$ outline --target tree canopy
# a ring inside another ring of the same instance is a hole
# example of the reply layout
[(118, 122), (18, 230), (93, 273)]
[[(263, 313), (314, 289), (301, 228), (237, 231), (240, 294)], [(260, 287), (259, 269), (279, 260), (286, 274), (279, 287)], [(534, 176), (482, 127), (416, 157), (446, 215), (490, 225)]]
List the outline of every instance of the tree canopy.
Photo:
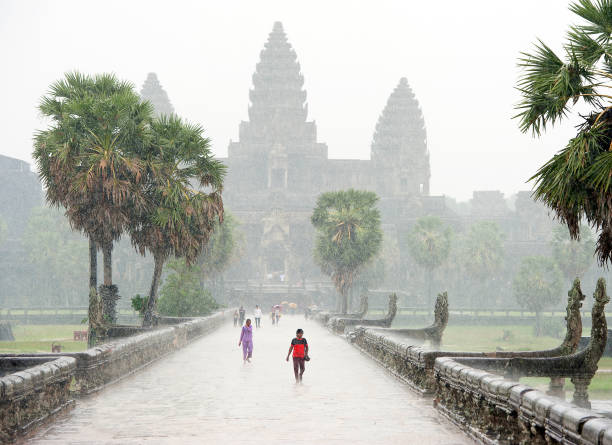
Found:
[(46, 296), (46, 304), (56, 304), (62, 306), (81, 305), (86, 301), (87, 287), (83, 277), (87, 275), (87, 265), (83, 260), (87, 255), (87, 240), (80, 234), (71, 230), (69, 223), (59, 210), (52, 208), (45, 207), (33, 209), (22, 238), (28, 262), (33, 266), (37, 279), (32, 281), (32, 293)]
[(536, 334), (541, 335), (541, 312), (548, 306), (558, 302), (562, 296), (562, 276), (560, 270), (551, 258), (539, 256), (523, 258), (518, 272), (513, 282), (513, 291), (518, 303), (523, 307), (536, 313)]
[[(143, 255), (147, 250), (153, 254), (155, 264), (149, 297), (144, 314), (144, 324), (149, 325), (152, 321), (157, 301), (157, 291), (161, 278), (164, 262), (171, 256), (185, 258), (188, 264), (194, 263), (208, 241), (215, 227), (223, 221), (223, 205), (221, 197), (225, 168), (223, 164), (213, 158), (209, 146), (209, 140), (203, 136), (202, 126), (187, 123), (176, 115), (162, 116), (150, 122), (148, 145), (143, 151), (141, 158), (146, 168), (142, 180), (144, 207), (133, 214), (129, 228), (132, 242)], [(197, 183), (206, 192), (194, 190), (191, 183)]]
[(346, 314), (348, 307), (348, 293), (352, 285), (357, 270), (373, 258), (380, 250), (382, 243), (382, 233), (380, 225), (380, 214), (376, 206), (378, 199), (377, 195), (372, 192), (349, 189), (350, 190), (323, 193), (318, 197), (311, 221), (317, 232), (316, 237), (314, 254), (315, 262), (320, 266), (323, 273), (330, 275), (341, 297), (341, 312)]
[(432, 295), (432, 286), (434, 270), (444, 263), (447, 259), (450, 253), (453, 234), (451, 229), (443, 223), (440, 218), (432, 216), (428, 216), (418, 219), (408, 235), (408, 248), (411, 256), (414, 260), (416, 264), (423, 268), (427, 273), (427, 280), (428, 286), (427, 295), (428, 301), (431, 305)]
[(184, 259), (176, 259), (169, 262), (168, 268), (172, 271), (167, 277), (161, 291), (161, 296), (159, 302), (159, 311), (161, 315), (182, 317), (185, 316), (202, 316), (207, 315), (219, 307), (208, 291), (204, 290), (200, 287), (199, 268), (195, 265), (188, 265)]
[(594, 241), (590, 229), (585, 225), (581, 225), (580, 230), (581, 236), (579, 240), (572, 239), (566, 227), (560, 226), (556, 227), (553, 231), (553, 236), (551, 242), (553, 253), (553, 257), (560, 269), (568, 280), (574, 280), (576, 277), (582, 279), (584, 274), (592, 264), (594, 260)]
[(208, 242), (198, 258), (197, 263), (201, 271), (201, 276), (206, 279), (222, 273), (231, 263), (233, 259), (237, 257), (239, 248), (239, 238), (236, 232), (238, 225), (237, 220), (228, 212), (224, 212), (222, 225), (217, 219), (214, 223), (214, 229)]
[(468, 231), (460, 241), (461, 259), (464, 270), (471, 277), (479, 281), (483, 281), (495, 274), (501, 268), (504, 258), (504, 253), (503, 244), (504, 236), (499, 227), (495, 222), (487, 221), (482, 221), (472, 224)]
[(571, 111), (580, 106), (580, 124), (576, 135), (531, 178), (535, 183), (534, 197), (552, 208), (560, 221), (568, 226), (570, 235), (574, 239), (579, 239), (581, 231), (581, 221), (584, 219), (599, 232), (595, 250), (601, 265), (612, 260), (612, 196), (610, 188), (612, 181), (612, 96), (609, 89), (612, 85), (612, 2), (608, 0), (578, 0), (570, 4), (570, 9), (579, 21), (568, 29), (561, 56), (539, 39), (531, 52), (524, 53), (518, 62), (523, 71), (517, 86), (523, 98), (517, 106), (520, 129), (524, 132), (531, 130), (534, 135), (539, 135), (565, 118)]
[(85, 233), (90, 238), (90, 286), (95, 293), (96, 281), (96, 250), (102, 248), (104, 260), (104, 287), (101, 291), (106, 319), (114, 321), (117, 289), (112, 280), (112, 254), (113, 244), (127, 228), (135, 211), (140, 211), (145, 204), (140, 184), (143, 173), (143, 164), (137, 155), (146, 144), (148, 127), (152, 116), (152, 106), (146, 102), (141, 102), (131, 83), (118, 80), (114, 74), (102, 74), (90, 76), (73, 71), (51, 85), (48, 94), (41, 99), (39, 106), (40, 113), (51, 121), (49, 127), (35, 135), (33, 156), (36, 161), (45, 189), (47, 201), (52, 205), (64, 207), (71, 226)]

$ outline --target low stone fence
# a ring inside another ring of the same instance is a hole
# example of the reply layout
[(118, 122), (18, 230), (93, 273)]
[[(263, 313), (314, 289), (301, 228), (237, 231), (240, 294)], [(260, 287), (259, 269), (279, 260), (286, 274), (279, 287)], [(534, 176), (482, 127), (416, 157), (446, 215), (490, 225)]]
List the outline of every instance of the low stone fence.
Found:
[(485, 353), (459, 353), (435, 351), (428, 349), (422, 345), (405, 343), (408, 339), (391, 336), (376, 330), (363, 327), (359, 327), (347, 334), (348, 340), (363, 353), (377, 362), (391, 373), (415, 390), (423, 395), (433, 395), (435, 391), (434, 364), (436, 359), (442, 356), (446, 357), (451, 356), (463, 357), (467, 355), (473, 357), (486, 357)]
[(73, 397), (70, 393), (69, 388), (76, 369), (77, 361), (71, 357), (17, 357), (0, 359), (0, 364), (3, 374), (0, 378), (0, 443), (12, 442), (17, 436), (26, 432), (56, 413), (74, 404)]
[(612, 420), (604, 417), (591, 410), (577, 407), (558, 398), (550, 396), (532, 388), (490, 373), (461, 364), (449, 357), (436, 358), (434, 369), (436, 396), (434, 401), (439, 411), (469, 434), (473, 438), (482, 443), (535, 444), (546, 444), (555, 443), (583, 445), (588, 444), (597, 445), (612, 444)]
[[(562, 399), (546, 394), (506, 377), (510, 369), (513, 375), (537, 375), (541, 371), (552, 377), (571, 377), (575, 384), (580, 381), (581, 373), (595, 372), (587, 364), (587, 356), (596, 364), (605, 344), (607, 331), (604, 307), (608, 300), (603, 286), (598, 281), (598, 292), (594, 295), (596, 300), (591, 331), (591, 341), (585, 349), (575, 352), (582, 328), (579, 309), (584, 298), (579, 289), (568, 292), (567, 331), (566, 338), (560, 347), (545, 351), (525, 352), (492, 352), (484, 353), (439, 351), (428, 348), (423, 340), (415, 340), (404, 335), (403, 329), (379, 329), (360, 326), (347, 326), (343, 334), (353, 345), (420, 394), (433, 397), (433, 403), (439, 412), (456, 424), (477, 442), (487, 444), (541, 444), (612, 445), (612, 420), (589, 409), (581, 408)], [(521, 372), (519, 365), (529, 362), (532, 374)], [(488, 370), (479, 369), (486, 364), (492, 367)], [(323, 322), (324, 317), (318, 317), (319, 322)]]
[(496, 374), (489, 373), (460, 363), (461, 358), (483, 358), (492, 356), (486, 353), (447, 352), (430, 350), (422, 345), (407, 344), (406, 339), (396, 338), (372, 329), (359, 327), (347, 334), (349, 341), (361, 351), (420, 394), (433, 397), (433, 403), (442, 414), (456, 424), (477, 442), (488, 444), (547, 444), (554, 443), (592, 445), (612, 444), (612, 420), (588, 409), (580, 408), (572, 404)]
[[(229, 311), (215, 313), (208, 317), (185, 319), (181, 322), (129, 337), (115, 339), (93, 348), (77, 353), (0, 355), (0, 369), (20, 369), (15, 373), (8, 374), (0, 378), (0, 437), (4, 441), (14, 438), (54, 413), (70, 405), (71, 397), (91, 394), (135, 372), (162, 357), (184, 346), (219, 327), (228, 317)], [(7, 420), (3, 410), (10, 414)]]

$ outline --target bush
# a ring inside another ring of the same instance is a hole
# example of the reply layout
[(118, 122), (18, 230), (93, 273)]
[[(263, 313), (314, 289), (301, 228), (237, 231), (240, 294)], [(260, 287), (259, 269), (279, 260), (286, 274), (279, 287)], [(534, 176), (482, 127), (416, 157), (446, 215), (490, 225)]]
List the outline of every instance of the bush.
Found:
[[(548, 336), (556, 338), (561, 338), (563, 335), (565, 330), (565, 326), (563, 322), (559, 319), (553, 318), (546, 318), (542, 320), (541, 325), (542, 334)], [(534, 326), (534, 335), (537, 329)]]
[(187, 266), (184, 261), (173, 260), (167, 265), (172, 273), (166, 278), (158, 304), (158, 311), (160, 315), (181, 317), (190, 316), (202, 316), (207, 315), (220, 307), (208, 291), (201, 288), (199, 272), (198, 268), (193, 266)]
[(144, 315), (145, 308), (146, 308), (149, 297), (147, 296), (142, 297), (140, 294), (138, 294), (131, 298), (131, 305), (133, 309), (141, 315)]

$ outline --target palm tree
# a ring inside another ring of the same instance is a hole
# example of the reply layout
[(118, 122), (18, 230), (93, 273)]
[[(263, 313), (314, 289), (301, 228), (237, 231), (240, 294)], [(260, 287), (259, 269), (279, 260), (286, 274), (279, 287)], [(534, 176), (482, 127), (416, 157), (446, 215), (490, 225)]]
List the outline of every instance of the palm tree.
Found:
[(348, 294), (352, 285), (356, 272), (373, 258), (380, 250), (382, 243), (382, 233), (380, 225), (380, 213), (375, 206), (378, 200), (376, 193), (349, 189), (351, 190), (324, 193), (319, 196), (311, 220), (317, 232), (315, 249), (314, 253), (315, 261), (321, 268), (323, 272), (331, 276), (338, 291), (341, 299), (341, 312), (346, 315), (348, 308)]
[(553, 236), (551, 242), (553, 257), (567, 280), (571, 281), (577, 278), (581, 279), (592, 264), (594, 259), (594, 241), (591, 233), (589, 227), (583, 224), (580, 228), (581, 238), (579, 241), (571, 239), (566, 228), (562, 226), (557, 226), (553, 231)]
[(432, 290), (433, 276), (435, 269), (444, 263), (448, 257), (451, 245), (452, 232), (439, 218), (431, 216), (419, 218), (408, 235), (408, 246), (410, 254), (417, 264), (425, 270), (427, 275), (428, 299), (428, 307), (431, 307), (432, 301)]
[(536, 336), (542, 335), (542, 312), (546, 307), (559, 301), (562, 294), (562, 275), (559, 269), (555, 263), (551, 258), (539, 256), (523, 258), (518, 272), (513, 281), (513, 291), (518, 303), (523, 307), (536, 313), (536, 327), (535, 325)]
[(580, 115), (581, 122), (576, 135), (531, 178), (535, 183), (534, 197), (553, 209), (560, 221), (568, 226), (572, 240), (580, 237), (580, 224), (583, 219), (600, 232), (595, 246), (598, 259), (602, 265), (612, 260), (612, 196), (610, 188), (612, 181), (612, 96), (610, 92), (612, 85), (612, 2), (608, 0), (578, 0), (570, 5), (570, 9), (579, 19), (579, 23), (570, 27), (563, 49), (563, 55), (559, 56), (542, 41), (538, 41), (532, 53), (524, 53), (519, 64), (524, 71), (517, 85), (523, 99), (518, 105), (521, 131), (538, 135), (561, 120), (577, 105), (589, 107), (590, 111)]
[(229, 266), (234, 261), (238, 259), (241, 253), (241, 237), (237, 230), (238, 223), (235, 217), (230, 213), (224, 210), (223, 219), (223, 223), (216, 221), (212, 235), (197, 261), (200, 272), (200, 286), (202, 290), (205, 290), (207, 280), (211, 284), (213, 297), (223, 292), (223, 273)]
[(50, 128), (36, 134), (34, 157), (37, 162), (46, 190), (47, 199), (52, 205), (64, 207), (72, 227), (85, 233), (90, 238), (90, 288), (97, 286), (96, 265), (96, 253), (98, 248), (102, 249), (104, 261), (104, 283), (100, 290), (104, 305), (104, 318), (114, 323), (117, 290), (112, 281), (112, 252), (113, 244), (125, 230), (135, 209), (142, 209), (145, 204), (139, 184), (143, 173), (137, 154), (146, 143), (148, 127), (152, 114), (152, 107), (147, 103), (142, 103), (132, 84), (120, 81), (112, 74), (86, 76), (76, 72), (66, 74), (65, 78), (51, 85), (49, 94), (42, 98), (39, 108), (42, 114), (52, 120)]
[(478, 283), (479, 291), (474, 293), (472, 300), (472, 306), (477, 308), (477, 305), (485, 303), (485, 299), (488, 293), (486, 291), (491, 289), (491, 284), (495, 285), (495, 281), (504, 261), (504, 250), (503, 245), (504, 235), (501, 231), (497, 223), (490, 221), (481, 221), (470, 226), (469, 230), (461, 239), (459, 246), (460, 261), (463, 269), (467, 275)]
[[(183, 122), (178, 116), (162, 116), (150, 124), (150, 144), (143, 152), (143, 160), (147, 167), (143, 182), (145, 211), (136, 210), (132, 216), (130, 231), (132, 242), (143, 255), (147, 250), (153, 255), (155, 264), (149, 297), (145, 310), (143, 324), (150, 325), (156, 308), (159, 286), (164, 263), (170, 256), (183, 257), (189, 265), (197, 260), (217, 224), (223, 221), (223, 204), (221, 196), (225, 167), (221, 162), (213, 159), (209, 147), (209, 140), (202, 136), (203, 130), (200, 126)], [(207, 192), (197, 191), (192, 188), (192, 183), (197, 183)]]

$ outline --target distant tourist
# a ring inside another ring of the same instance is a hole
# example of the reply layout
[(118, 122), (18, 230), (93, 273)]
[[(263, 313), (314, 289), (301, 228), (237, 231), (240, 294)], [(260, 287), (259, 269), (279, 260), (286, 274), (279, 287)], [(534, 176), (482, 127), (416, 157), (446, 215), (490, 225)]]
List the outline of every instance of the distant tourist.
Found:
[(236, 309), (233, 315), (233, 322), (235, 328), (238, 324), (239, 317), (239, 313)]
[(247, 318), (245, 326), (242, 327), (241, 334), (238, 346), (240, 347), (242, 343), (243, 353), (243, 363), (250, 362), (250, 358), (252, 357), (253, 345), (253, 332), (251, 322), (251, 320)]
[(246, 312), (243, 306), (241, 305), (239, 309), (240, 322), (240, 326), (242, 326), (245, 318), (245, 314)]
[(309, 347), (306, 340), (303, 336), (303, 329), (297, 329), (296, 334), (296, 338), (292, 339), (290, 347), (287, 356), (286, 361), (289, 361), (289, 356), (293, 350), (293, 366), (296, 383), (300, 383), (302, 381), (302, 377), (305, 370), (305, 361), (309, 361), (308, 354)]
[(270, 314), (271, 316), (271, 322), (273, 326), (275, 323), (275, 310), (273, 306), (272, 309), (272, 310)]
[(274, 311), (274, 315), (276, 326), (278, 327), (279, 320), (281, 316), (280, 307), (276, 306)]
[(254, 312), (255, 324), (256, 328), (262, 327), (261, 326), (261, 322), (262, 312), (259, 306), (257, 304)]

